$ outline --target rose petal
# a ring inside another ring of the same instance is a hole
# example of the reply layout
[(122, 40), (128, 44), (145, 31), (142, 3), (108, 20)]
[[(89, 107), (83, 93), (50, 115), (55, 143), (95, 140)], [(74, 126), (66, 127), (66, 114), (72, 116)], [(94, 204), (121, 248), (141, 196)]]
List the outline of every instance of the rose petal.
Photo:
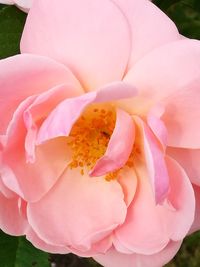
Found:
[(117, 109), (117, 113), (116, 124), (105, 153), (96, 163), (94, 167), (89, 174), (91, 175), (89, 176), (100, 176), (119, 169), (124, 166), (128, 159), (132, 151), (135, 135), (135, 130), (133, 121), (131, 117), (127, 113), (120, 109)]
[(112, 235), (113, 234), (109, 235), (105, 238), (98, 242), (94, 244), (93, 245), (90, 250), (84, 251), (85, 252), (72, 248), (70, 248), (70, 251), (75, 254), (81, 257), (92, 257), (93, 255), (97, 255), (99, 253), (105, 253), (111, 248), (112, 244)]
[(148, 1), (142, 0), (114, 0), (119, 6), (124, 14), (125, 14), (131, 28), (132, 44), (132, 51), (130, 60), (129, 64), (129, 68), (133, 66), (136, 62), (146, 54), (152, 50), (166, 43), (174, 41), (180, 38), (178, 31), (174, 23), (159, 9), (153, 4)]
[(37, 236), (37, 234), (32, 230), (34, 229), (29, 228), (27, 232), (26, 230), (26, 238), (37, 248), (41, 250), (45, 251), (49, 253), (52, 253), (67, 254), (71, 252), (65, 247), (63, 246), (56, 246), (52, 244), (49, 244), (45, 242)]
[[(35, 152), (36, 156), (36, 159), (34, 163), (27, 163), (25, 158), (24, 152), (21, 148), (21, 144), (15, 144), (4, 153), (4, 164), (9, 166), (9, 169), (5, 167), (2, 172), (2, 178), (4, 182), (9, 188), (13, 190), (21, 196), (28, 201), (36, 201), (46, 194), (55, 183), (66, 167), (69, 162), (70, 158), (70, 152), (67, 145), (65, 138), (60, 138), (53, 140), (49, 141), (44, 144), (37, 147)], [(16, 182), (18, 186), (15, 186)]]
[(171, 189), (167, 198), (167, 201), (160, 205), (156, 205), (154, 199), (149, 182), (144, 169), (137, 167), (138, 183), (137, 191), (133, 201), (129, 207), (125, 223), (115, 231), (115, 236), (118, 241), (113, 243), (118, 251), (121, 248), (116, 245), (120, 242), (124, 247), (133, 252), (147, 255), (159, 252), (161, 250), (167, 245), (170, 239), (177, 241), (181, 240), (185, 237), (193, 222), (194, 218), (195, 203), (194, 194), (191, 184), (183, 169), (176, 162), (167, 157), (166, 161), (169, 174)]
[(139, 90), (139, 97), (131, 100), (131, 104), (127, 103), (126, 105), (130, 112), (143, 115), (148, 113), (149, 109), (157, 103), (163, 104), (165, 108), (165, 112), (162, 118), (168, 131), (168, 145), (170, 146), (190, 148), (199, 148), (200, 146), (199, 130), (197, 122), (200, 117), (199, 101), (200, 97), (199, 82), (200, 84), (200, 41), (186, 39), (171, 43), (156, 49), (141, 60), (132, 68), (125, 78), (126, 81), (135, 85)]
[(194, 221), (192, 225), (188, 234), (188, 235), (191, 234), (196, 231), (200, 230), (200, 187), (195, 185), (193, 185), (193, 188), (194, 190), (196, 203), (195, 208), (195, 214)]
[(128, 207), (132, 201), (135, 195), (137, 187), (137, 177), (135, 172), (133, 168), (130, 168), (125, 166), (120, 172), (118, 176), (117, 175), (117, 180), (120, 184), (123, 190), (124, 196), (124, 200), (127, 206)]
[(1, 0), (0, 3), (3, 4), (8, 4), (6, 5), (14, 4), (14, 1), (12, 0)]
[(69, 162), (70, 154), (65, 138), (60, 138), (44, 143), (46, 144), (41, 145), (36, 148), (36, 159), (35, 163), (27, 163), (24, 146), (25, 135), (26, 137), (26, 131), (22, 115), (27, 108), (32, 104), (36, 97), (31, 97), (22, 102), (16, 111), (10, 124), (8, 129), (7, 140), (3, 153), (2, 158), (1, 176), (3, 181), (6, 186), (24, 198), (29, 201), (35, 201), (39, 199), (52, 187), (64, 170)]
[(119, 267), (123, 266), (130, 267), (153, 267), (162, 267), (172, 259), (180, 248), (182, 242), (180, 241), (178, 242), (171, 242), (161, 251), (155, 254), (151, 255), (134, 254), (130, 255), (124, 254), (117, 251), (113, 248), (111, 249), (105, 254), (95, 256), (94, 259), (105, 267)]
[(115, 181), (106, 182), (103, 177), (91, 179), (89, 176), (80, 174), (80, 170), (73, 169), (66, 172), (50, 192), (43, 197), (39, 202), (28, 204), (28, 219), (35, 232), (47, 243), (58, 245), (65, 245), (76, 249), (83, 252), (91, 249), (92, 245), (106, 237), (115, 228), (124, 221), (126, 214), (126, 206), (123, 200), (123, 194), (120, 185)]
[[(165, 226), (161, 222), (161, 220), (159, 212), (160, 206), (156, 206), (151, 186), (144, 170), (140, 170), (139, 174), (137, 169), (138, 180), (137, 189), (134, 198), (128, 209), (127, 215), (125, 223), (116, 230), (113, 243), (117, 250), (121, 252), (120, 248), (124, 247), (122, 253), (125, 249), (134, 253), (145, 254), (149, 255), (158, 252), (166, 246), (169, 241), (168, 233), (165, 230)], [(148, 226), (151, 225), (151, 227)]]
[(78, 82), (71, 72), (65, 66), (47, 58), (33, 55), (18, 55), (0, 61), (0, 112), (1, 116), (0, 119), (1, 123), (0, 128), (0, 133), (5, 134), (6, 129), (9, 122), (11, 118), (13, 113), (21, 101), (22, 101), (29, 96), (41, 93), (57, 85), (65, 83), (71, 84), (75, 87), (80, 88), (80, 86)]
[[(35, 1), (29, 13), (26, 23), (21, 42), (21, 49), (22, 53), (30, 53), (44, 55), (55, 59), (69, 66), (83, 84), (87, 90), (95, 90), (95, 88), (116, 80), (121, 80), (124, 74), (128, 62), (130, 51), (130, 34), (128, 25), (123, 13), (119, 9), (112, 1), (108, 0), (96, 1), (98, 0), (85, 0), (84, 2), (77, 0), (70, 1), (64, 0), (60, 0), (58, 5), (57, 0), (51, 0), (48, 4), (48, 8), (46, 8), (46, 0)], [(98, 11), (103, 9), (103, 13)]]
[(164, 151), (165, 151), (167, 144), (167, 139), (168, 133), (164, 123), (163, 122), (158, 116), (154, 115), (152, 111), (148, 114), (147, 119), (147, 123), (149, 127), (150, 127), (152, 131), (160, 142), (161, 145)]
[(60, 136), (68, 136), (70, 132), (73, 125), (79, 117), (83, 111), (89, 104), (94, 103), (108, 102), (116, 100), (123, 98), (134, 97), (137, 92), (135, 88), (123, 82), (116, 82), (105, 86), (94, 92), (87, 93), (79, 97), (64, 100), (56, 107), (44, 122), (41, 127), (39, 131), (37, 139), (37, 143), (40, 144), (50, 139)]
[(40, 94), (33, 102), (24, 112), (23, 114), (24, 120), (25, 126), (26, 124), (27, 132), (25, 142), (26, 155), (27, 161), (33, 163), (35, 159), (35, 143), (38, 130), (38, 129), (44, 120), (53, 109), (62, 101), (67, 98), (73, 97), (82, 94), (82, 90), (79, 89), (81, 88), (75, 88), (69, 83), (70, 84), (60, 85), (55, 87), (51, 89), (46, 92)]
[(14, 3), (21, 9), (25, 12), (28, 12), (32, 5), (32, 2), (35, 0), (14, 0)]
[(196, 184), (196, 185), (200, 186), (200, 149), (190, 149), (176, 148), (168, 147), (167, 150), (167, 154), (171, 157), (175, 159), (184, 169), (189, 177), (192, 183)]
[[(168, 196), (168, 200), (171, 205), (176, 209), (176, 213), (172, 210), (168, 209), (168, 214), (165, 214), (165, 221), (172, 240), (177, 241), (183, 239), (188, 232), (194, 219), (195, 206), (195, 202), (194, 191), (190, 181), (184, 170), (176, 161), (171, 158), (167, 157), (166, 161), (168, 169), (170, 181), (170, 191)], [(187, 218), (187, 220), (184, 219)]]
[[(152, 188), (155, 196), (155, 200), (157, 204), (162, 202), (166, 196), (168, 192), (169, 188), (169, 179), (166, 165), (165, 160), (165, 155), (163, 151), (159, 146), (159, 145), (158, 141), (149, 128), (139, 117), (135, 116), (134, 115), (134, 120), (137, 125), (138, 129), (141, 135), (143, 146), (143, 153), (145, 157), (146, 165), (151, 184), (152, 184)], [(156, 125), (158, 128), (155, 129), (161, 129), (163, 125), (161, 121), (157, 118)], [(138, 143), (138, 147), (142, 146)]]
[(0, 191), (0, 228), (5, 232), (8, 234), (19, 236), (17, 235), (23, 235), (25, 232), (28, 225), (25, 214), (24, 215), (20, 207), (21, 203), (21, 202), (20, 198), (16, 197), (10, 198), (5, 197)]
[(3, 197), (10, 198), (16, 197), (16, 194), (7, 187), (6, 186), (3, 182), (1, 176), (1, 172), (0, 175), (0, 192), (5, 196)]

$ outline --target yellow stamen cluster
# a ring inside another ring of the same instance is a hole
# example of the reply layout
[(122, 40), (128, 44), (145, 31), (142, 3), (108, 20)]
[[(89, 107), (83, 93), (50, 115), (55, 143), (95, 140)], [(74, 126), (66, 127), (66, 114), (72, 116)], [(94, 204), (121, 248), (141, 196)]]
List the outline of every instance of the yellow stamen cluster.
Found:
[(80, 167), (80, 172), (82, 176), (86, 170), (88, 171), (92, 169), (99, 158), (103, 156), (106, 151), (107, 146), (111, 135), (115, 126), (116, 115), (114, 107), (107, 107), (100, 105), (90, 106), (77, 121), (74, 125), (68, 138), (68, 143), (72, 150), (72, 160), (69, 166), (71, 169), (75, 168)]

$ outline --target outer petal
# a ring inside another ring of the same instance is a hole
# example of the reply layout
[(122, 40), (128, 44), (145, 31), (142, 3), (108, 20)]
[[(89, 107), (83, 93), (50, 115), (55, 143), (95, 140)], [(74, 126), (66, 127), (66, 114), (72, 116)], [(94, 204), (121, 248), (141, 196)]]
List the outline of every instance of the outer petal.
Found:
[(4, 161), (9, 166), (4, 166), (4, 169), (2, 171), (2, 177), (3, 181), (9, 188), (13, 190), (21, 196), (28, 201), (35, 201), (41, 198), (54, 184), (65, 169), (69, 161), (69, 153), (65, 138), (61, 138), (61, 139), (50, 141), (45, 144), (40, 146), (36, 148), (36, 161), (33, 163), (27, 163), (24, 153), (20, 147), (16, 144), (12, 149), (5, 152)]
[(3, 182), (1, 176), (1, 167), (0, 170), (0, 191), (4, 197), (9, 198), (17, 197), (16, 196), (16, 194), (7, 187)]
[(167, 43), (174, 41), (180, 38), (178, 31), (174, 23), (159, 9), (153, 4), (148, 1), (144, 0), (114, 0), (119, 6), (125, 14), (131, 28), (132, 43), (132, 47), (131, 56), (129, 64), (129, 68), (133, 66), (136, 62), (146, 54), (155, 48)]
[(133, 120), (131, 116), (119, 108), (117, 111), (117, 115), (116, 124), (112, 135), (108, 144), (107, 150), (106, 151), (104, 155), (99, 159), (90, 173), (91, 176), (100, 176), (119, 169), (125, 165), (132, 151), (135, 135), (135, 129)]
[(99, 255), (94, 257), (94, 259), (105, 267), (123, 267), (121, 266), (132, 267), (161, 267), (170, 261), (175, 255), (179, 249), (181, 245), (182, 241), (178, 242), (171, 242), (160, 252), (152, 255), (148, 255), (136, 254), (129, 255), (118, 252), (113, 248), (104, 255)]
[[(167, 199), (169, 204), (177, 210), (175, 212), (169, 209), (167, 213), (163, 208), (163, 214), (165, 218), (167, 229), (172, 240), (177, 241), (182, 240), (189, 230), (194, 219), (195, 211), (195, 197), (193, 188), (190, 181), (183, 168), (174, 160), (168, 157), (166, 159), (170, 180), (170, 191)], [(187, 218), (187, 220), (184, 219)]]
[(13, 113), (21, 101), (31, 95), (41, 93), (57, 85), (65, 83), (71, 84), (76, 87), (81, 88), (78, 82), (71, 72), (64, 66), (50, 59), (44, 57), (29, 55), (19, 55), (17, 56), (11, 57), (0, 61), (0, 112), (1, 116), (0, 119), (1, 123), (0, 128), (0, 133), (5, 133), (5, 131)]
[(189, 178), (190, 178), (191, 182), (199, 186), (200, 186), (200, 149), (190, 149), (176, 148), (168, 147), (167, 150), (167, 154), (176, 160), (184, 169), (187, 173)]
[(70, 248), (70, 251), (75, 254), (81, 257), (92, 257), (93, 255), (97, 255), (99, 252), (104, 254), (105, 253), (111, 248), (112, 244), (112, 233), (105, 238), (98, 242), (94, 244), (93, 245), (90, 250), (84, 251), (85, 252), (72, 248)]
[(26, 216), (21, 208), (21, 201), (22, 201), (19, 197), (7, 198), (0, 192), (0, 228), (5, 232), (12, 235), (23, 235), (25, 232), (28, 225), (27, 221)]
[(105, 238), (115, 228), (124, 221), (126, 214), (126, 206), (123, 200), (123, 195), (120, 185), (115, 181), (107, 182), (103, 177), (90, 179), (90, 177), (81, 175), (79, 170), (68, 170), (60, 179), (51, 191), (38, 202), (28, 204), (28, 219), (33, 229), (45, 242), (56, 245), (65, 245), (76, 249), (83, 252), (91, 249), (91, 246), (95, 243)]
[(193, 188), (194, 190), (196, 203), (195, 208), (195, 216), (194, 221), (192, 225), (188, 234), (190, 234), (196, 231), (200, 230), (200, 187), (195, 185), (193, 185)]
[(26, 232), (26, 237), (33, 245), (39, 249), (47, 252), (52, 253), (66, 254), (70, 252), (65, 246), (56, 246), (52, 244), (49, 244), (45, 242), (37, 236), (37, 235), (29, 226), (30, 230), (29, 228)]
[(197, 123), (200, 117), (199, 101), (200, 97), (200, 92), (199, 88), (200, 80), (200, 41), (185, 39), (161, 47), (150, 53), (136, 64), (133, 69), (129, 72), (125, 78), (125, 81), (130, 82), (136, 86), (140, 90), (139, 97), (134, 99), (129, 103), (129, 107), (133, 109), (130, 112), (144, 115), (156, 103), (161, 102), (165, 108), (165, 112), (162, 117), (168, 131), (168, 144), (171, 146), (193, 148), (199, 148), (200, 146), (199, 129)]
[(55, 139), (36, 148), (36, 159), (35, 163), (29, 163), (26, 161), (26, 157), (24, 149), (24, 142), (26, 133), (22, 113), (32, 104), (36, 97), (31, 97), (22, 102), (18, 109), (16, 111), (8, 129), (8, 139), (2, 155), (2, 164), (1, 173), (3, 181), (6, 186), (24, 198), (29, 201), (33, 201), (37, 200), (49, 190), (60, 176), (68, 164), (70, 155), (64, 138)]
[(48, 8), (46, 8), (46, 0), (35, 1), (29, 13), (21, 43), (21, 49), (22, 53), (34, 53), (48, 56), (57, 60), (70, 67), (84, 85), (87, 90), (93, 90), (97, 87), (101, 86), (106, 83), (116, 80), (120, 80), (123, 76), (127, 65), (130, 52), (130, 36), (128, 24), (124, 16), (113, 2), (109, 0), (96, 1), (90, 0), (81, 1), (77, 0), (60, 0), (58, 5), (57, 0), (52, 0), (48, 2)]
[(15, 4), (21, 9), (26, 12), (28, 12), (32, 4), (32, 1), (34, 0), (0, 0), (1, 5), (2, 4), (11, 5)]
[[(151, 186), (145, 172), (139, 174), (136, 194), (133, 200), (128, 209), (126, 220), (124, 224), (116, 230), (115, 234), (114, 245), (118, 251), (124, 252), (125, 250), (130, 253), (136, 253), (147, 254), (147, 255), (159, 252), (162, 249), (168, 244), (169, 240), (168, 234), (165, 230), (164, 226), (161, 222), (161, 220), (159, 212), (160, 206), (156, 206)], [(137, 174), (138, 176), (138, 169)], [(151, 227), (148, 226), (151, 225)]]
[(125, 222), (121, 227), (116, 230), (116, 235), (117, 243), (114, 242), (116, 249), (120, 251), (119, 243), (130, 251), (147, 255), (159, 252), (167, 245), (170, 239), (175, 241), (182, 240), (188, 232), (194, 219), (195, 202), (193, 189), (188, 178), (181, 167), (174, 161), (168, 158), (166, 159), (170, 180), (170, 187), (171, 189), (165, 202), (161, 205), (155, 205), (152, 193), (144, 171), (140, 168), (137, 169), (137, 174), (139, 175), (138, 190), (132, 203), (128, 209), (128, 214)]
[(28, 12), (32, 5), (32, 2), (35, 0), (14, 0), (14, 3), (21, 9), (26, 12)]
[(37, 143), (40, 144), (50, 139), (60, 136), (68, 136), (70, 132), (73, 125), (79, 117), (80, 115), (87, 106), (92, 103), (96, 103), (109, 102), (123, 98), (133, 97), (137, 94), (137, 90), (132, 86), (123, 82), (115, 82), (105, 86), (94, 92), (87, 93), (79, 97), (64, 100), (53, 110), (44, 122), (39, 130), (37, 139)]
[(3, 4), (8, 4), (6, 5), (14, 4), (14, 1), (12, 0), (1, 0), (0, 3)]

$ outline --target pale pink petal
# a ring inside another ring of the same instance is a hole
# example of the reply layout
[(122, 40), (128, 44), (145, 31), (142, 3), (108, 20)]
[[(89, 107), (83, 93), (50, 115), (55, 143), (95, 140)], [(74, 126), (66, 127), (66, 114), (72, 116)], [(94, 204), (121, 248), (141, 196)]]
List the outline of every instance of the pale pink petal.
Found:
[(150, 53), (138, 62), (130, 71), (125, 78), (125, 81), (132, 83), (139, 89), (139, 97), (131, 100), (131, 106), (129, 102), (129, 109), (131, 113), (142, 114), (143, 116), (148, 113), (149, 109), (157, 103), (163, 104), (165, 108), (165, 112), (162, 118), (168, 131), (168, 145), (172, 146), (190, 148), (200, 148), (199, 128), (198, 123), (200, 116), (199, 102), (200, 96), (199, 84), (200, 82), (200, 41), (185, 39), (165, 45), (157, 49)]
[(99, 253), (105, 253), (111, 248), (112, 244), (112, 234), (111, 234), (106, 237), (98, 242), (94, 243), (91, 247), (90, 250), (82, 251), (79, 250), (74, 248), (70, 247), (70, 252), (75, 254), (81, 257), (91, 257), (98, 254)]
[(105, 267), (123, 267), (121, 266), (128, 267), (162, 267), (172, 259), (178, 251), (180, 247), (182, 242), (181, 241), (179, 242), (171, 242), (161, 251), (155, 254), (149, 255), (135, 254), (129, 255), (121, 253), (117, 251), (113, 248), (111, 249), (105, 254), (95, 256), (94, 259)]
[[(60, 138), (53, 140), (49, 141), (44, 144), (37, 147), (35, 152), (36, 156), (36, 159), (34, 163), (27, 163), (26, 158), (23, 151), (21, 147), (21, 143), (16, 143), (18, 141), (5, 151), (3, 160), (5, 165), (6, 164), (10, 167), (3, 169), (2, 178), (5, 184), (28, 201), (35, 201), (41, 198), (54, 184), (65, 169), (69, 162), (70, 158), (70, 154), (65, 138)], [(19, 188), (15, 187), (16, 182)]]
[(168, 169), (170, 181), (170, 191), (167, 199), (170, 205), (176, 209), (176, 212), (169, 208), (166, 212), (164, 209), (162, 210), (163, 214), (163, 218), (166, 224), (166, 228), (170, 235), (171, 239), (175, 241), (182, 240), (189, 230), (194, 220), (195, 206), (194, 190), (193, 189), (190, 181), (184, 170), (176, 161), (171, 158), (167, 157), (166, 161)]
[(0, 4), (12, 5), (14, 4), (18, 6), (19, 8), (25, 12), (28, 12), (32, 4), (32, 0), (0, 0)]
[[(145, 157), (147, 170), (148, 170), (148, 173), (152, 187), (155, 198), (156, 203), (161, 203), (166, 196), (168, 192), (169, 188), (169, 179), (166, 165), (165, 160), (165, 155), (163, 150), (159, 145), (158, 141), (156, 137), (152, 132), (148, 126), (138, 117), (134, 116), (135, 123), (137, 124), (138, 129), (141, 133), (143, 142), (143, 152)], [(156, 131), (158, 131), (157, 129), (162, 128), (163, 124), (157, 117), (156, 122), (156, 126), (157, 126)], [(140, 144), (138, 144), (139, 148)]]
[(110, 234), (118, 225), (123, 223), (126, 215), (126, 206), (123, 200), (123, 194), (120, 186), (117, 181), (112, 181), (108, 182), (102, 177), (92, 179), (86, 175), (81, 175), (79, 170), (73, 169), (75, 170), (69, 170), (65, 173), (51, 190), (38, 202), (28, 204), (28, 219), (32, 228), (45, 242), (63, 246), (65, 245), (84, 252), (91, 249), (93, 244), (100, 241)]
[(75, 88), (69, 83), (70, 84), (60, 85), (51, 89), (46, 92), (40, 94), (28, 108), (24, 111), (23, 115), (25, 124), (27, 129), (27, 133), (25, 141), (25, 145), (27, 160), (28, 161), (33, 163), (35, 159), (35, 143), (38, 130), (38, 129), (42, 123), (51, 111), (62, 101), (67, 98), (73, 97), (81, 94), (82, 92), (79, 88)]
[(116, 124), (105, 153), (96, 163), (94, 167), (89, 174), (91, 175), (89, 176), (101, 176), (110, 172), (112, 172), (119, 169), (124, 166), (128, 159), (132, 151), (135, 135), (135, 130), (134, 123), (132, 118), (129, 114), (124, 111), (120, 109), (117, 109), (116, 120)]
[(193, 185), (193, 187), (195, 195), (195, 202), (196, 200), (195, 209), (195, 216), (194, 221), (192, 225), (188, 234), (190, 234), (196, 231), (199, 231), (200, 229), (200, 187), (195, 185)]
[(163, 122), (158, 116), (153, 114), (153, 112), (150, 112), (147, 117), (147, 123), (148, 125), (151, 129), (157, 138), (159, 140), (162, 147), (164, 151), (165, 151), (167, 144), (167, 134), (168, 136), (167, 130), (164, 123)]
[(26, 238), (37, 248), (44, 251), (51, 253), (67, 254), (71, 252), (64, 246), (58, 246), (51, 244), (49, 244), (45, 242), (37, 236), (37, 235), (29, 226), (29, 228), (26, 232)]
[(48, 4), (48, 9), (46, 5), (46, 0), (41, 0), (34, 2), (27, 19), (21, 42), (21, 52), (38, 54), (47, 56), (65, 64), (69, 66), (84, 86), (86, 90), (95, 90), (95, 88), (116, 80), (121, 80), (124, 74), (129, 58), (131, 41), (128, 23), (124, 15), (112, 1), (108, 0), (99, 1), (89, 0), (82, 1), (76, 0), (71, 1), (67, 0), (59, 0), (59, 6), (57, 0), (51, 0)]
[(183, 239), (189, 231), (194, 219), (195, 204), (194, 193), (190, 182), (184, 171), (176, 162), (171, 159), (167, 158), (166, 161), (168, 169), (170, 181), (170, 191), (166, 201), (164, 201), (162, 205), (156, 205), (154, 199), (150, 185), (145, 170), (141, 168), (137, 168), (138, 180), (138, 184), (136, 193), (134, 199), (128, 209), (127, 217), (125, 223), (115, 231), (115, 237), (117, 242), (114, 241), (115, 248), (120, 251), (120, 247), (119, 244), (131, 251), (136, 253), (149, 255), (160, 251), (167, 245), (170, 240), (178, 241)]
[(135, 195), (137, 187), (137, 177), (135, 172), (133, 168), (128, 168), (130, 167), (125, 166), (120, 172), (117, 178), (117, 180), (120, 184), (123, 190), (124, 196), (124, 200), (127, 206), (128, 207), (132, 201)]
[(3, 152), (1, 174), (4, 184), (22, 197), (29, 201), (35, 201), (42, 197), (53, 185), (57, 180), (64, 170), (69, 162), (70, 154), (65, 138), (58, 138), (36, 147), (36, 161), (33, 163), (28, 163), (26, 159), (24, 144), (26, 133), (26, 131), (23, 119), (23, 112), (32, 104), (36, 97), (32, 97), (22, 102), (15, 113), (13, 119), (10, 123), (8, 130), (7, 142)]
[[(11, 153), (9, 147), (11, 147), (11, 149), (14, 144), (14, 154), (18, 153), (18, 152), (19, 148), (24, 154), (24, 141), (26, 132), (25, 129), (22, 117), (22, 115), (24, 111), (28, 106), (32, 104), (36, 96), (30, 96), (19, 105), (17, 109), (14, 113), (12, 118), (8, 126), (7, 130), (7, 134), (4, 139), (3, 152), (2, 150), (1, 157), (1, 176), (2, 180), (6, 186), (14, 192), (21, 196), (23, 198), (24, 196), (15, 175), (12, 170), (8, 165), (6, 162), (7, 150), (8, 152), (8, 160), (9, 158)], [(15, 156), (19, 159), (18, 154)], [(16, 149), (16, 145), (20, 147)], [(16, 136), (16, 129), (18, 134)]]
[(34, 94), (38, 94), (44, 92), (53, 87), (57, 85), (65, 83), (74, 85), (74, 87), (81, 88), (78, 82), (71, 72), (64, 66), (50, 59), (43, 57), (31, 55), (18, 55), (0, 61), (0, 115), (1, 113), (0, 119), (1, 123), (0, 128), (0, 133), (5, 134), (6, 129), (9, 122), (11, 118), (13, 113), (21, 101), (22, 101), (29, 96)]
[(128, 21), (131, 28), (132, 44), (132, 51), (130, 60), (129, 64), (129, 68), (133, 66), (136, 62), (146, 54), (155, 48), (160, 46), (166, 43), (174, 41), (180, 38), (178, 31), (174, 23), (158, 8), (153, 4), (148, 1), (144, 0), (114, 0), (119, 6), (122, 10), (126, 16)]
[(3, 4), (11, 5), (15, 3), (14, 2), (13, 0), (1, 0), (0, 3)]
[(44, 122), (40, 128), (37, 139), (37, 143), (40, 144), (50, 139), (60, 136), (68, 136), (70, 132), (73, 125), (79, 117), (83, 111), (89, 104), (94, 103), (109, 102), (123, 98), (133, 97), (137, 94), (137, 90), (132, 86), (123, 82), (114, 82), (116, 83), (109, 84), (105, 86), (94, 92), (87, 93), (81, 96), (64, 100), (53, 110)]
[(1, 229), (8, 234), (19, 236), (17, 235), (23, 235), (25, 232), (28, 225), (26, 217), (26, 215), (22, 212), (21, 207), (21, 202), (20, 198), (16, 197), (10, 198), (5, 197), (0, 191), (0, 229)]
[(32, 2), (35, 0), (14, 0), (14, 3), (21, 9), (25, 12), (28, 12), (32, 5)]
[(168, 244), (169, 240), (168, 234), (165, 229), (165, 225), (162, 224), (161, 217), (159, 213), (160, 206), (155, 203), (154, 197), (151, 186), (149, 180), (145, 171), (140, 169), (141, 170), (137, 170), (138, 180), (137, 189), (134, 198), (132, 202), (128, 208), (126, 220), (124, 224), (115, 231), (115, 238), (113, 242), (115, 246), (118, 251), (124, 252), (125, 249), (132, 252), (137, 253), (147, 254), (147, 255), (159, 252), (162, 249)]
[(12, 198), (16, 196), (16, 194), (7, 187), (3, 182), (1, 176), (1, 172), (2, 172), (0, 168), (0, 192), (7, 198)]
[(188, 149), (178, 148), (168, 147), (167, 150), (167, 154), (176, 160), (184, 169), (187, 173), (188, 177), (190, 178), (191, 182), (199, 186), (200, 186), (200, 149)]

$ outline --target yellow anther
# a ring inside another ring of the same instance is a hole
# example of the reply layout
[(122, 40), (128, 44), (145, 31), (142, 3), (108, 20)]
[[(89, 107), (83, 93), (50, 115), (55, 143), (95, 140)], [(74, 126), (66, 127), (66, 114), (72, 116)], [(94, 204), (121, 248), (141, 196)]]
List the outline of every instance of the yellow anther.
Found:
[[(93, 108), (91, 107), (85, 110), (84, 114), (80, 117), (74, 125), (72, 129), (68, 139), (68, 143), (72, 150), (72, 161), (70, 165), (70, 169), (77, 168), (81, 168), (80, 172), (84, 174), (83, 168), (86, 167), (87, 171), (91, 170), (94, 166), (97, 160), (104, 155), (115, 125), (115, 113), (113, 107), (109, 107), (101, 108), (101, 104), (99, 109), (98, 107)], [(108, 117), (107, 115), (108, 113), (113, 116)]]
[[(86, 109), (81, 117), (75, 123), (67, 140), (67, 142), (72, 151), (72, 160), (69, 166), (71, 170), (72, 169), (78, 168), (81, 175), (84, 175), (86, 171), (88, 173), (95, 165), (98, 159), (102, 157), (105, 153), (112, 134), (115, 126), (116, 116), (114, 107), (107, 106), (99, 104), (98, 103), (97, 107), (92, 106)], [(105, 178), (108, 182), (117, 178), (121, 169), (106, 174)], [(133, 167), (133, 155), (135, 150), (133, 150), (126, 164), (129, 168)]]

